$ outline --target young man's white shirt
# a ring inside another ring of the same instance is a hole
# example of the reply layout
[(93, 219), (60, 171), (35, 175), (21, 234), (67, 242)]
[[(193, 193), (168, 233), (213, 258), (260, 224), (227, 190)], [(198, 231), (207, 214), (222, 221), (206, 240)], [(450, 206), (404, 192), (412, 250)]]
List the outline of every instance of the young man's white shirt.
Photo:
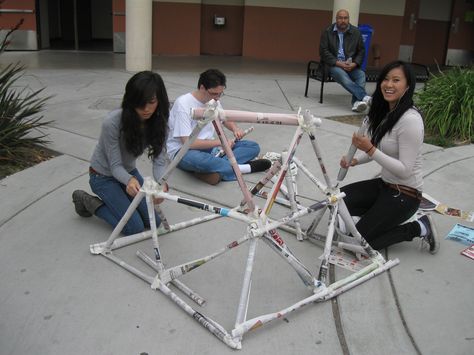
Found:
[[(177, 98), (172, 107), (170, 114), (168, 126), (169, 126), (169, 131), (167, 143), (167, 151), (170, 159), (173, 159), (176, 154), (181, 148), (183, 144), (180, 137), (189, 137), (197, 124), (196, 120), (192, 119), (191, 114), (192, 109), (195, 108), (206, 107), (206, 104), (199, 101), (190, 92)], [(215, 135), (215, 130), (211, 122), (202, 128), (198, 135), (198, 139), (214, 139)], [(220, 101), (217, 106), (222, 109)]]

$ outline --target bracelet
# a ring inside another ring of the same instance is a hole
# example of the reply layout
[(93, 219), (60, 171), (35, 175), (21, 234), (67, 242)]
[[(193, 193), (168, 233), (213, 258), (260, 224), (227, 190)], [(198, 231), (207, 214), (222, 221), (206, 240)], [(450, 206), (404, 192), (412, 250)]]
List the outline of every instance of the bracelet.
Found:
[(372, 144), (371, 148), (369, 148), (366, 152), (365, 150), (366, 154), (370, 154), (368, 153), (374, 148), (376, 147), (373, 145)]

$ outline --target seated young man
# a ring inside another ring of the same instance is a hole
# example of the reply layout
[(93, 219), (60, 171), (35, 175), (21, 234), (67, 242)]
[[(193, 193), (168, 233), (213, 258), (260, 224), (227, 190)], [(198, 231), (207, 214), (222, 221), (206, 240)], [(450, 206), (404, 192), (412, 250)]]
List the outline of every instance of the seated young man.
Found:
[[(226, 77), (222, 72), (216, 69), (210, 69), (200, 74), (197, 89), (181, 96), (176, 99), (170, 112), (167, 148), (169, 156), (172, 160), (186, 141), (197, 124), (191, 117), (191, 112), (193, 108), (205, 107), (207, 102), (213, 99), (218, 101), (226, 88)], [(215, 153), (221, 144), (220, 140), (215, 138), (215, 130), (211, 121), (200, 132), (197, 138), (177, 166), (183, 170), (191, 172), (200, 179), (215, 186), (221, 180), (228, 181), (237, 179), (227, 156), (217, 157)], [(260, 153), (260, 147), (255, 141), (241, 140), (244, 132), (233, 122), (225, 121), (224, 126), (232, 132), (236, 141), (232, 145), (232, 149), (242, 174), (264, 171), (271, 167), (271, 162), (266, 159), (253, 160)]]

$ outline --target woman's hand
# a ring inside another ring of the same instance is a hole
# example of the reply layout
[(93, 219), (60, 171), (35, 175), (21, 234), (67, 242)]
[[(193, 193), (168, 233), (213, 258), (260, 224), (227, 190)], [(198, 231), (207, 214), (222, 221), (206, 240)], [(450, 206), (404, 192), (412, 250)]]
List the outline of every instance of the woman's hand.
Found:
[[(164, 200), (164, 198), (160, 198), (154, 197), (153, 199), (153, 203), (156, 204), (161, 204)], [(163, 192), (168, 192), (169, 190), (168, 184), (165, 182), (163, 186)]]
[(358, 160), (354, 158), (351, 160), (350, 165), (347, 161), (346, 157), (344, 155), (341, 159), (340, 164), (341, 167), (346, 169), (350, 167), (354, 166), (358, 164)]
[(141, 187), (136, 177), (132, 176), (128, 182), (126, 189), (127, 194), (131, 196), (131, 197), (135, 197), (136, 195), (139, 191)]
[(358, 149), (363, 151), (366, 152), (372, 148), (373, 146), (372, 142), (370, 140), (367, 136), (354, 133), (352, 139), (352, 144), (358, 148)]

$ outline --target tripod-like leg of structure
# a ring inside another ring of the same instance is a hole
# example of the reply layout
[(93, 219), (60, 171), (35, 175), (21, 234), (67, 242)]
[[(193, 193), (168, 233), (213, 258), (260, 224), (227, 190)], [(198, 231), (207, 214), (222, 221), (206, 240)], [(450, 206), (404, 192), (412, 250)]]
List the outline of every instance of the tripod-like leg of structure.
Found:
[[(293, 178), (292, 172), (291, 169), (288, 169), (286, 177), (287, 186), (288, 190), (288, 195), (291, 209), (293, 212), (297, 212), (298, 210), (296, 198), (296, 193), (294, 189)], [(297, 240), (302, 241), (304, 240), (303, 236), (300, 223), (298, 219), (297, 218), (294, 222), (296, 233)], [(288, 157), (288, 153), (284, 151), (283, 153), (282, 151), (282, 159), (286, 160)], [(291, 163), (290, 159), (287, 163)]]
[(132, 215), (135, 211), (145, 195), (144, 191), (139, 191), (132, 201), (130, 205), (124, 215), (116, 226), (106, 242), (101, 252), (107, 252), (111, 250), (111, 247), (114, 241), (119, 235)]

